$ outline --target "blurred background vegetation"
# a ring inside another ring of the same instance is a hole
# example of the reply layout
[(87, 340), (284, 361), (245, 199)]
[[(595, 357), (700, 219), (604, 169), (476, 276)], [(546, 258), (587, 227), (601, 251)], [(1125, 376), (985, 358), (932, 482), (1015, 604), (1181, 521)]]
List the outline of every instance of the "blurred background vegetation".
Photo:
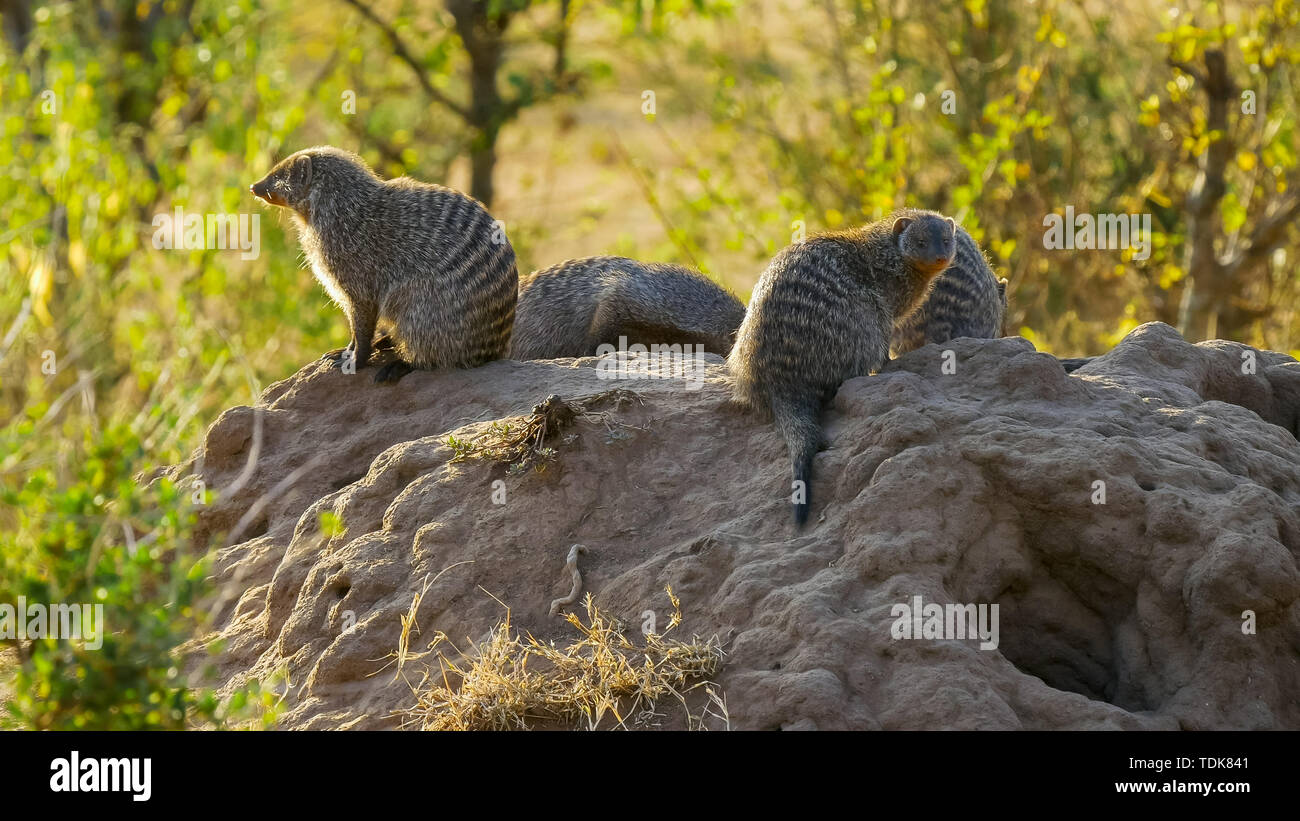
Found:
[[(93, 654), (64, 641), (0, 641), (0, 692), (14, 724), (43, 727), (177, 726), (223, 720), (201, 681), (174, 663), (175, 648), (201, 627), (204, 545), (186, 547), (192, 508), (205, 494), (144, 478), (187, 454), (216, 415), (347, 340), (346, 324), (305, 269), (289, 219), (254, 203), (246, 188), (292, 150), (326, 142), (358, 151), (384, 176), (410, 175), (472, 192), (505, 222), (524, 272), (576, 256), (609, 253), (695, 265), (745, 298), (767, 261), (802, 225), (809, 232), (873, 220), (904, 204), (950, 212), (974, 234), (1011, 285), (1008, 329), (1061, 356), (1101, 353), (1142, 321), (1165, 320), (1193, 340), (1222, 337), (1296, 354), (1300, 192), (1296, 106), (1300, 96), (1300, 9), (1293, 0), (1215, 3), (962, 0), (323, 0), (0, 0), (0, 237), (0, 600), (104, 601), (115, 638)], [(1043, 217), (1071, 206), (1078, 212), (1151, 214), (1154, 252), (1045, 250)], [(260, 256), (245, 261), (237, 250), (155, 250), (153, 217), (180, 206), (188, 213), (260, 213)]]

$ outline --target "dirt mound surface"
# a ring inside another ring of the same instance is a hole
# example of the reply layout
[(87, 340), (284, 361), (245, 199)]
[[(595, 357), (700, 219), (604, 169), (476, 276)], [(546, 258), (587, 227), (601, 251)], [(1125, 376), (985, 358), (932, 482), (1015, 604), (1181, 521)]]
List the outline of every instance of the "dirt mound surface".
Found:
[[(801, 533), (790, 522), (788, 456), (776, 429), (730, 407), (723, 360), (708, 355), (703, 379), (603, 379), (599, 359), (494, 363), (476, 370), (410, 374), (397, 386), (374, 385), (367, 370), (350, 377), (317, 362), (267, 390), (256, 408), (232, 407), (211, 426), (201, 452), (174, 474), (198, 473), (219, 498), (201, 512), (200, 529), (233, 537), (217, 560), (219, 667), (226, 688), (287, 669), (290, 684), (282, 727), (399, 727), (395, 713), (415, 702), (409, 683), (392, 673), (404, 615), (424, 590), (410, 636), (415, 649), (441, 630), (464, 650), (505, 618), (542, 640), (568, 641), (574, 629), (548, 611), (572, 587), (565, 557), (580, 542), (583, 585), (603, 611), (633, 626), (669, 619), (668, 584), (680, 599), (685, 633), (719, 637), (726, 655), (718, 676), (733, 727), (751, 729), (1300, 728), (1300, 422), (1300, 364), (1287, 356), (1220, 341), (1191, 346), (1167, 326), (1153, 322), (1072, 376), (1023, 339), (959, 340), (906, 354), (877, 375), (846, 381), (824, 416), (828, 447), (816, 459), (812, 519)], [(577, 412), (536, 447), (516, 451), (516, 470), (467, 444), (518, 439), (535, 406), (553, 394)], [(929, 604), (998, 630), (973, 639), (942, 632)]]

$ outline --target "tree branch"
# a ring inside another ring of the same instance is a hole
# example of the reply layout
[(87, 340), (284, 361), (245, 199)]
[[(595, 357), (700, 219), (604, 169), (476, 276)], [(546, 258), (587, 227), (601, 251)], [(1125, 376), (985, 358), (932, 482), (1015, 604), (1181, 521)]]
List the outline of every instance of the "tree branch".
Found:
[(413, 71), (422, 89), (431, 99), (455, 113), (467, 122), (470, 118), (469, 111), (433, 86), (425, 69), (409, 50), (394, 27), (380, 19), (373, 10), (358, 0), (341, 0), (341, 2), (353, 7), (382, 31), (393, 47), (394, 55), (407, 64)]
[(1287, 231), (1291, 224), (1300, 218), (1300, 196), (1295, 196), (1288, 202), (1274, 210), (1273, 214), (1262, 218), (1251, 235), (1249, 247), (1238, 253), (1228, 266), (1229, 271), (1234, 275), (1242, 268), (1249, 269), (1259, 264), (1279, 245), (1285, 240)]

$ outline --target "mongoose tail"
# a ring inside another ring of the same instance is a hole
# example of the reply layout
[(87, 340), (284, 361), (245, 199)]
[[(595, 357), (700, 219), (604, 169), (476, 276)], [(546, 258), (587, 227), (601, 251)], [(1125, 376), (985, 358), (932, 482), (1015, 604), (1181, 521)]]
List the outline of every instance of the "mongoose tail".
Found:
[(812, 399), (802, 399), (774, 397), (772, 401), (772, 411), (775, 423), (785, 439), (792, 462), (792, 499), (795, 524), (800, 528), (806, 523), (811, 503), (812, 464), (821, 443), (821, 432), (819, 420), (820, 403)]

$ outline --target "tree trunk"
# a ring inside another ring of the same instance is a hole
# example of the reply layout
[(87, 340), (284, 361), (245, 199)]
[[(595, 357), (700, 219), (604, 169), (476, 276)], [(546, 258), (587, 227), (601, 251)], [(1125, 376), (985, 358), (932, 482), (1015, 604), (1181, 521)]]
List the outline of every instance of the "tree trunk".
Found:
[(471, 98), (467, 113), (467, 122), (476, 132), (471, 149), (471, 195), (487, 207), (491, 206), (494, 194), (493, 176), (496, 162), (496, 143), (502, 125), (507, 118), (507, 112), (497, 86), (497, 76), (504, 48), (504, 33), (509, 23), (509, 13), (503, 11), (489, 16), (489, 4), (471, 0), (447, 0), (446, 7), (453, 16), (459, 34), (470, 59), (470, 84)]
[(490, 208), (494, 195), (494, 187), (493, 178), (496, 161), (495, 136), (491, 144), (475, 145), (471, 151), (471, 186), (470, 195), (485, 206)]
[(1204, 75), (1189, 67), (1178, 66), (1198, 80), (1204, 87), (1207, 98), (1207, 130), (1221, 135), (1210, 145), (1201, 160), (1198, 176), (1186, 200), (1187, 224), (1186, 258), (1187, 284), (1180, 313), (1180, 331), (1186, 339), (1194, 342), (1214, 338), (1219, 332), (1221, 314), (1234, 294), (1236, 286), (1231, 271), (1217, 255), (1215, 241), (1220, 223), (1219, 207), (1226, 190), (1226, 168), (1232, 156), (1233, 146), (1229, 136), (1228, 106), (1234, 99), (1235, 90), (1227, 70), (1226, 56), (1220, 50), (1206, 50)]

